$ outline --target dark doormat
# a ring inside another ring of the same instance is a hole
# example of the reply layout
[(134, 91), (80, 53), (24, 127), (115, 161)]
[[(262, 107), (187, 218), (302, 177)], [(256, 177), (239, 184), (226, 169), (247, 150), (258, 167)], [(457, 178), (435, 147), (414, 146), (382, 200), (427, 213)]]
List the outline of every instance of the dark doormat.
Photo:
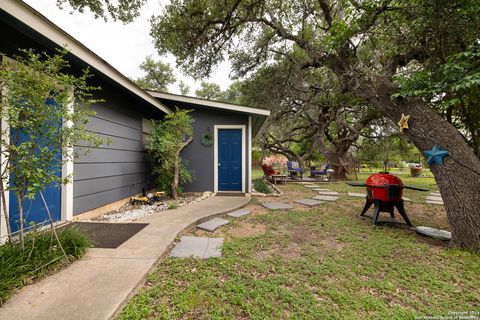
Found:
[(116, 248), (125, 242), (148, 225), (148, 223), (107, 223), (85, 222), (74, 222), (65, 227), (70, 228), (74, 228), (87, 235), (91, 242), (91, 246), (97, 248)]

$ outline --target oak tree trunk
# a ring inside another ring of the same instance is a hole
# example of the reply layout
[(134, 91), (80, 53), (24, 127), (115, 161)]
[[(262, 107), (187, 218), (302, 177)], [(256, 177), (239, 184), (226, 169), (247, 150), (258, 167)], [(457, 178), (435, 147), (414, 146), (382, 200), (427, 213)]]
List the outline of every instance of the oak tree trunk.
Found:
[(334, 171), (333, 176), (334, 180), (337, 180), (342, 181), (347, 180), (347, 171), (346, 171), (344, 166), (340, 165), (343, 163), (347, 163), (347, 153), (345, 152), (341, 152), (337, 153), (333, 152), (328, 152), (323, 155), (326, 157), (327, 161), (330, 165)]
[(409, 125), (410, 129), (403, 131), (422, 153), (426, 150), (431, 150), (434, 144), (450, 153), (444, 159), (443, 165), (432, 164), (430, 168), (439, 187), (445, 206), (452, 233), (452, 244), (461, 247), (467, 247), (480, 252), (480, 161), (456, 129), (421, 100), (412, 98), (396, 99), (391, 98), (397, 89), (389, 79), (383, 79), (376, 84), (371, 84), (374, 92), (366, 98), (382, 111), (393, 121), (397, 123), (403, 113), (410, 116)]

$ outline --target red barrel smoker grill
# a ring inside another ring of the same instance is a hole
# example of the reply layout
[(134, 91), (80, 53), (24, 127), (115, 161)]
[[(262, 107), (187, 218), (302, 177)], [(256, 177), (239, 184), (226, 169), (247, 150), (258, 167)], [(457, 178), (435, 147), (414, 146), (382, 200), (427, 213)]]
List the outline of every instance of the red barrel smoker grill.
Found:
[(402, 198), (404, 188), (422, 191), (428, 191), (428, 190), (404, 185), (399, 177), (393, 175), (387, 172), (379, 172), (381, 173), (376, 173), (369, 176), (365, 183), (346, 183), (353, 186), (366, 186), (367, 192), (366, 202), (360, 216), (364, 216), (370, 207), (374, 204), (374, 212), (372, 218), (373, 224), (376, 224), (378, 220), (380, 212), (388, 212), (392, 218), (395, 218), (394, 213), (394, 209), (396, 208), (405, 221), (409, 226), (413, 227), (406, 213), (404, 206), (404, 202)]
[(366, 202), (361, 214), (363, 217), (373, 203), (374, 207), (374, 212), (372, 217), (372, 221), (375, 225), (378, 220), (380, 212), (388, 212), (392, 218), (395, 218), (394, 213), (394, 209), (396, 208), (405, 221), (409, 226), (413, 227), (408, 217), (404, 208), (404, 203), (402, 197), (404, 186), (400, 178), (386, 172), (382, 172), (380, 173), (372, 174), (366, 181), (365, 185), (367, 188), (367, 193)]

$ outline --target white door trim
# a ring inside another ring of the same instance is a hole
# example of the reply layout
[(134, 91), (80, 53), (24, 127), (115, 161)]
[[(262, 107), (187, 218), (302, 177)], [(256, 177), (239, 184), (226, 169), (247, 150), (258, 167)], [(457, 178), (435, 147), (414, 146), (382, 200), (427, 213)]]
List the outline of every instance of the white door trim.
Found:
[[(0, 244), (4, 243), (7, 239), (8, 236), (6, 223), (10, 223), (6, 219), (6, 214), (3, 210), (3, 206), (1, 203), (1, 197), (0, 199), (0, 220), (1, 218), (0, 226), (1, 224), (0, 233)], [(3, 182), (6, 189), (9, 184), (9, 179), (8, 181), (9, 173), (6, 169), (7, 164), (6, 161), (6, 155), (3, 146), (1, 146), (0, 163), (0, 168), (1, 172), (5, 172), (5, 177), (7, 177)], [(8, 144), (10, 141), (10, 129), (9, 124), (7, 119), (1, 118), (1, 135), (4, 141)], [(11, 63), (13, 60), (4, 55), (0, 55), (0, 64), (7, 63)], [(9, 191), (5, 191), (5, 205), (7, 209), (7, 213), (8, 215), (9, 203)], [(0, 92), (2, 98), (7, 92)]]
[(218, 193), (218, 129), (242, 129), (242, 192), (245, 193), (246, 170), (246, 140), (245, 135), (246, 129), (246, 125), (214, 125), (214, 193)]
[[(4, 243), (7, 239), (8, 236), (6, 223), (9, 223), (9, 221), (6, 221), (6, 215), (3, 209), (3, 205), (0, 205), (0, 216), (1, 221), (0, 238), (0, 244)], [(10, 129), (9, 124), (7, 120), (2, 118), (1, 121), (1, 133), (2, 137), (6, 143), (9, 143), (10, 137), (10, 133), (9, 135)], [(1, 169), (0, 167), (1, 172), (5, 172), (5, 176), (9, 178), (9, 173), (5, 167), (7, 166), (6, 161), (6, 157), (3, 146), (1, 148), (1, 153), (0, 157)], [(5, 191), (5, 205), (7, 209), (7, 213), (8, 215), (9, 203), (9, 191)], [(8, 187), (9, 182), (7, 178), (3, 181), (4, 187)], [(0, 204), (2, 200), (0, 198)]]
[(252, 116), (249, 116), (248, 121), (248, 170), (248, 178), (249, 176), (248, 183), (248, 193), (251, 193), (252, 181)]
[[(62, 168), (62, 179), (64, 180), (70, 176), (71, 180), (69, 183), (61, 185), (61, 215), (60, 219), (64, 221), (68, 221), (73, 220), (73, 181), (74, 165), (73, 158), (74, 150), (73, 146), (67, 149), (66, 152), (70, 155), (66, 158), (70, 160), (68, 160), (63, 163)], [(68, 113), (74, 113), (73, 96), (73, 89), (70, 94), (71, 94), (72, 102), (68, 107)], [(73, 121), (67, 121), (61, 125), (70, 128), (73, 126)]]

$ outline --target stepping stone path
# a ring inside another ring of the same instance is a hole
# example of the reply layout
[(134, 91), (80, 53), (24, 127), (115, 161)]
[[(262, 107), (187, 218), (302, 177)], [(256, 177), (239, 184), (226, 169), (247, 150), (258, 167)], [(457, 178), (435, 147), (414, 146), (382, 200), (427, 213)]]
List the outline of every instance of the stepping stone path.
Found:
[(362, 193), (348, 192), (347, 191), (347, 195), (351, 197), (366, 198), (366, 194)]
[(316, 195), (318, 196), (314, 196), (313, 199), (317, 200), (326, 201), (336, 201), (338, 198), (338, 196), (324, 195)]
[(324, 203), (324, 201), (320, 201), (311, 199), (299, 199), (301, 200), (296, 200), (293, 202), (297, 203), (311, 207), (319, 205), (319, 204)]
[(242, 216), (247, 215), (251, 213), (251, 211), (247, 209), (240, 209), (236, 210), (227, 214), (228, 216), (237, 218)]
[(403, 200), (408, 202), (412, 202), (412, 200), (411, 199), (406, 197), (402, 197)]
[(213, 257), (221, 257), (222, 253), (221, 249), (224, 239), (222, 238), (195, 237), (194, 237), (190, 236), (183, 236), (180, 242), (176, 244), (169, 256), (183, 258), (191, 257), (196, 258), (205, 259)]
[(451, 232), (445, 230), (441, 230), (429, 227), (421, 226), (415, 228), (417, 233), (435, 238), (447, 241), (447, 240), (451, 240)]
[(426, 200), (437, 201), (443, 201), (443, 198), (442, 197), (429, 195), (429, 196), (426, 197)]
[(213, 231), (217, 229), (219, 227), (225, 225), (229, 223), (229, 220), (223, 219), (224, 218), (219, 218), (217, 217), (197, 225), (197, 228), (200, 229), (212, 232)]
[(440, 205), (444, 205), (444, 202), (442, 201), (438, 201), (426, 200), (426, 203), (429, 204)]
[(439, 193), (437, 192), (431, 192), (426, 198), (426, 203), (430, 204), (443, 205), (444, 205), (443, 199)]
[(329, 189), (315, 188), (312, 190), (317, 191), (332, 191)]
[(338, 192), (332, 191), (318, 191), (319, 195), (325, 195), (334, 196), (338, 196), (339, 194)]
[(304, 187), (309, 188), (321, 188), (321, 186), (315, 185), (304, 185)]
[(261, 203), (261, 205), (268, 209), (273, 210), (286, 210), (294, 208), (290, 205), (285, 203), (279, 202), (267, 202), (265, 203)]

